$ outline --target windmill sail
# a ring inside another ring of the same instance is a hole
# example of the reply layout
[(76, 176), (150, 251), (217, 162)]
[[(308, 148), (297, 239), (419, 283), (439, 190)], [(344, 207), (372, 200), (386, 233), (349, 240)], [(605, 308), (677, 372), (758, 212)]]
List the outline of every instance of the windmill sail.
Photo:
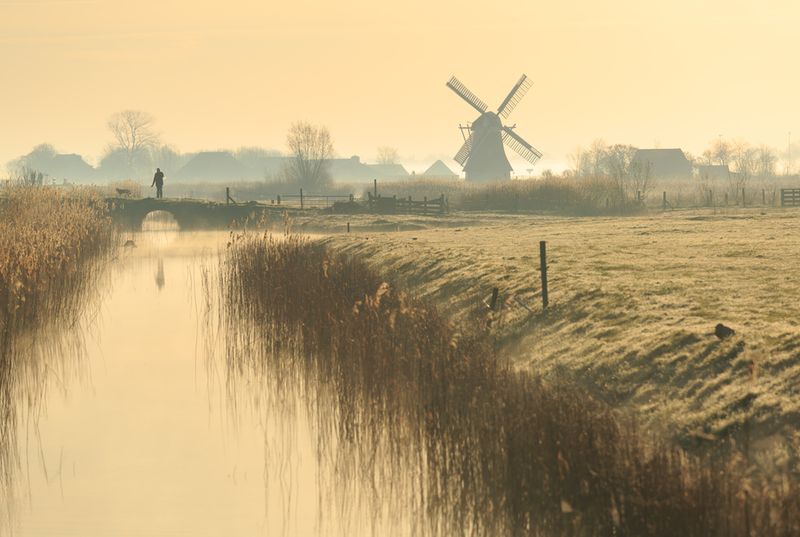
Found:
[(504, 143), (522, 157), (532, 164), (539, 160), (543, 154), (536, 149), (515, 133), (508, 127), (503, 126), (502, 138)]
[(522, 76), (511, 90), (498, 109), (498, 115), (506, 119), (531, 87), (531, 82), (524, 73)]
[(474, 94), (462, 83), (453, 75), (446, 85), (480, 113), (484, 113), (489, 108), (486, 104)]
[(468, 159), (471, 149), (473, 141), (473, 136), (472, 134), (466, 139), (461, 147), (453, 159), (457, 162), (463, 167)]

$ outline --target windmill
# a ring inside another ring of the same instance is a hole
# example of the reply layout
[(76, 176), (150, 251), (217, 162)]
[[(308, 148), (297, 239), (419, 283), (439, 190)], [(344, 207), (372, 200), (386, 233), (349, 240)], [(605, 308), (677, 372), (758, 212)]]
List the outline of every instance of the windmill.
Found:
[(446, 85), (481, 114), (476, 120), (466, 126), (461, 126), (464, 143), (454, 158), (465, 169), (467, 181), (483, 181), (501, 179), (509, 179), (512, 168), (505, 153), (503, 143), (532, 164), (543, 155), (513, 131), (516, 126), (504, 126), (502, 120), (506, 119), (530, 88), (531, 83), (524, 73), (500, 105), (497, 112), (488, 111), (488, 106), (455, 77), (450, 78)]

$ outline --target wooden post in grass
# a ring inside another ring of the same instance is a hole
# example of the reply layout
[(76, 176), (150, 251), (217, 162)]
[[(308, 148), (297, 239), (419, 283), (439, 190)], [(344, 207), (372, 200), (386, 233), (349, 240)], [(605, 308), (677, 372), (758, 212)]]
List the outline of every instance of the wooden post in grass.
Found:
[(664, 191), (662, 197), (662, 210), (665, 211), (666, 211), (667, 207), (667, 193), (668, 192)]
[(373, 192), (374, 197), (377, 198), (377, 179), (374, 179), (373, 182), (374, 189)]
[(350, 223), (348, 220), (347, 225), (347, 233), (350, 233)]
[(746, 206), (745, 197), (745, 189), (743, 186), (742, 191), (742, 207), (744, 207)]
[(547, 308), (549, 303), (548, 290), (547, 264), (546, 255), (546, 241), (540, 241), (540, 267), (542, 290), (541, 294), (542, 298), (543, 310)]
[(490, 310), (494, 311), (496, 308), (499, 292), (499, 290), (496, 286), (494, 289), (493, 287), (492, 295), (490, 303)]
[(281, 196), (279, 195), (277, 195), (277, 205), (280, 205), (281, 203)]
[(303, 190), (301, 187), (300, 192), (300, 208), (303, 209), (304, 207), (304, 199)]
[(226, 205), (229, 205), (230, 201), (230, 191), (229, 187), (226, 187)]

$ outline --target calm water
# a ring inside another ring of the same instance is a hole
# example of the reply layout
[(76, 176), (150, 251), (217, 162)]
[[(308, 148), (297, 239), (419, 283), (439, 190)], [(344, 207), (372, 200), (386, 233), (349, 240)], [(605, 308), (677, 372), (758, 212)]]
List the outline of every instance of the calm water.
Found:
[(131, 236), (139, 247), (122, 249), (100, 294), (98, 312), (73, 334), (79, 343), (70, 347), (74, 355), (45, 393), (42, 406), (20, 421), (18, 428), (20, 465), (14, 485), (11, 528), (3, 531), (24, 536), (53, 535), (109, 536), (114, 535), (343, 535), (385, 533), (381, 513), (359, 508), (358, 498), (370, 496), (343, 476), (332, 475), (320, 461), (313, 429), (303, 406), (295, 401), (273, 406), (257, 381), (242, 377), (234, 387), (222, 364), (207, 359), (202, 347), (216, 335), (205, 314), (201, 273), (216, 266), (216, 254), (228, 236), (224, 233), (190, 234), (171, 231), (147, 231)]

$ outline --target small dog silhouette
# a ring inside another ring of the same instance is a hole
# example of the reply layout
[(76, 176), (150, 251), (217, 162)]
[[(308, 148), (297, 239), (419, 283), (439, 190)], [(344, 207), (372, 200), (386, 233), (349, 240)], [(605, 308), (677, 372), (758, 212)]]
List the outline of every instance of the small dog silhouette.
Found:
[(132, 193), (130, 189), (117, 188), (115, 189), (119, 197), (125, 196), (126, 197), (130, 197)]

